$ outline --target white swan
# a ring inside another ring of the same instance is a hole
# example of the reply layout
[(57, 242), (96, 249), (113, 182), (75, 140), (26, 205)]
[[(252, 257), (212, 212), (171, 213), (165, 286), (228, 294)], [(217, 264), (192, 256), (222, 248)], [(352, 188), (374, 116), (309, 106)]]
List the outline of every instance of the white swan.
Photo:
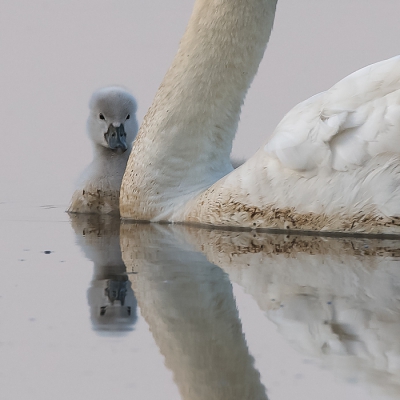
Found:
[(87, 132), (92, 143), (94, 155), (93, 160), (80, 177), (79, 188), (74, 192), (68, 212), (79, 213), (119, 214), (119, 194), (121, 182), (128, 158), (132, 147), (132, 143), (136, 136), (138, 128), (136, 116), (137, 104), (132, 95), (120, 87), (113, 86), (100, 89), (92, 94), (89, 104), (90, 113), (87, 122)]
[(188, 26), (172, 65), (167, 73), (141, 128), (121, 186), (121, 217), (140, 220), (188, 222), (206, 224), (266, 228), (387, 233), (400, 233), (400, 61), (398, 57), (367, 67), (347, 77), (331, 89), (304, 102), (293, 109), (277, 127), (274, 137), (241, 167), (232, 172), (229, 156), (245, 94), (257, 70), (272, 28), (277, 0), (197, 0)]

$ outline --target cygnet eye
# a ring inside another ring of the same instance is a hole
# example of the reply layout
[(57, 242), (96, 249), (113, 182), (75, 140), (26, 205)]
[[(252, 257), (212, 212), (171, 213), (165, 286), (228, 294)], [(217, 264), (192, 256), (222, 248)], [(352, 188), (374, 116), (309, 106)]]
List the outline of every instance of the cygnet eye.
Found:
[(103, 114), (101, 113), (100, 112), (99, 117), (100, 119), (104, 120), (105, 118)]
[(130, 114), (128, 114), (126, 118), (126, 120), (130, 119)]

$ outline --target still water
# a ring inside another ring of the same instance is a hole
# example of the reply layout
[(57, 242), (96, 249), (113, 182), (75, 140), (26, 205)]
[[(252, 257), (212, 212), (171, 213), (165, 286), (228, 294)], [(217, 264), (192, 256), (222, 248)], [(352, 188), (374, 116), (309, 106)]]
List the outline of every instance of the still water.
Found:
[(115, 219), (95, 216), (68, 216), (61, 206), (31, 206), (0, 203), (0, 239), (3, 263), (0, 272), (0, 388), (3, 397), (8, 400), (87, 399), (103, 400), (113, 398), (205, 400), (370, 399), (400, 399), (400, 242), (396, 240), (277, 235), (263, 233), (214, 230), (184, 226), (122, 223)]

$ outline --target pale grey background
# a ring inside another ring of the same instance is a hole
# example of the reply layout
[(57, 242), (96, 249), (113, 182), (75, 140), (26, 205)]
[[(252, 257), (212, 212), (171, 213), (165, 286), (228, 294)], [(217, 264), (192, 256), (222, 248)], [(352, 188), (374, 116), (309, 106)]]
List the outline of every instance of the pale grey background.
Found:
[[(90, 145), (84, 133), (88, 99), (94, 89), (109, 84), (122, 84), (133, 92), (139, 103), (139, 121), (143, 117), (176, 51), (194, 2), (186, 0), (157, 1), (141, 0), (58, 0), (1, 0), (0, 25), (1, 72), (0, 77), (0, 117), (2, 128), (0, 180), (1, 184), (0, 201), (19, 201), (47, 204), (68, 204), (74, 181), (91, 157)], [(326, 89), (349, 73), (366, 65), (400, 53), (399, 34), (400, 1), (396, 0), (279, 0), (273, 34), (261, 67), (247, 98), (233, 154), (239, 157), (251, 156), (288, 110), (298, 102), (318, 92)]]

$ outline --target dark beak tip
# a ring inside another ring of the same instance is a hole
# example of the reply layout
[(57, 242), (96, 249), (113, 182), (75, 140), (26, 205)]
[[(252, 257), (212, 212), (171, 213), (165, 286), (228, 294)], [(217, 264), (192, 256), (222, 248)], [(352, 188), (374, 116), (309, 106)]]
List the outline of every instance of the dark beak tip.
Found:
[(116, 128), (112, 125), (109, 126), (108, 130), (105, 135), (105, 138), (107, 142), (110, 149), (118, 154), (121, 154), (125, 152), (128, 148), (125, 137), (126, 136), (123, 124), (122, 124), (117, 128)]

